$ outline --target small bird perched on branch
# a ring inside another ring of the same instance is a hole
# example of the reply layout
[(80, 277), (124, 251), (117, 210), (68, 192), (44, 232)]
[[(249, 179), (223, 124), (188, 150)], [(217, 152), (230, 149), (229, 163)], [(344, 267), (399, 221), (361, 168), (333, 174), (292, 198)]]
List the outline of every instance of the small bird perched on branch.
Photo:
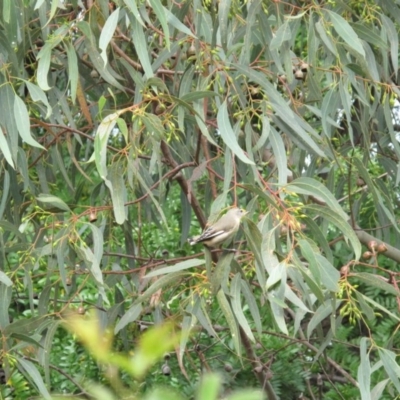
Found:
[(188, 239), (189, 243), (193, 245), (197, 243), (201, 243), (209, 247), (217, 247), (224, 243), (233, 238), (234, 234), (238, 231), (242, 217), (246, 215), (247, 211), (237, 208), (232, 208), (223, 216), (217, 221), (213, 224), (205, 229), (201, 235)]

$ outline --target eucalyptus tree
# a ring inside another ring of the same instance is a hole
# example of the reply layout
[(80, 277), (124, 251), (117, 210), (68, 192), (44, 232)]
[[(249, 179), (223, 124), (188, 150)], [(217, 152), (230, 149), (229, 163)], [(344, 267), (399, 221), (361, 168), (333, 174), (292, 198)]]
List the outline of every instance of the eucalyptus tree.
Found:
[[(61, 369), (52, 367), (53, 343), (68, 310), (83, 314), (90, 308), (97, 314), (99, 332), (114, 331), (117, 349), (130, 350), (145, 327), (171, 320), (181, 333), (175, 346), (176, 374), (192, 383), (203, 369), (224, 368), (232, 377), (232, 361), (250, 385), (264, 389), (267, 398), (394, 398), (400, 390), (398, 357), (399, 347), (399, 260), (398, 188), (400, 147), (397, 134), (398, 60), (400, 5), (390, 0), (368, 1), (227, 1), (93, 0), (47, 1), (0, 0), (0, 104), (1, 191), (0, 214), (1, 265), (0, 274), (2, 366), (10, 387), (17, 385), (12, 378), (22, 373), (43, 396), (60, 389), (52, 378)], [(189, 247), (187, 240), (232, 204), (249, 211), (235, 240), (236, 252)]]

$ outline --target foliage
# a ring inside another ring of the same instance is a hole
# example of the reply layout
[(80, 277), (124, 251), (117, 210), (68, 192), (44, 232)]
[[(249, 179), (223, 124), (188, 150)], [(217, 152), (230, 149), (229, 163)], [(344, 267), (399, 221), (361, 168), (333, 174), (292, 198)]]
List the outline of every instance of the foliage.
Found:
[[(391, 0), (338, 2), (300, 1), (200, 1), (120, 0), (22, 1), (0, 0), (0, 176), (2, 187), (0, 202), (0, 327), (2, 342), (1, 361), (6, 385), (0, 389), (2, 397), (26, 398), (38, 392), (47, 399), (51, 392), (78, 395), (87, 379), (93, 382), (93, 394), (117, 389), (102, 374), (102, 368), (117, 368), (122, 384), (131, 389), (132, 376), (143, 381), (141, 396), (163, 382), (193, 399), (203, 370), (222, 371), (223, 381), (212, 375), (198, 398), (215, 398), (222, 383), (225, 391), (250, 386), (264, 389), (266, 398), (394, 399), (400, 391), (399, 342), (399, 241), (399, 110), (398, 61), (400, 6)], [(235, 242), (236, 251), (191, 249), (186, 239), (232, 204), (250, 211)], [(136, 367), (129, 354), (148, 328), (166, 321), (181, 333), (172, 358), (155, 367), (157, 337)], [(85, 314), (88, 309), (95, 310), (99, 324), (73, 330), (83, 341), (88, 352), (59, 327), (69, 313)]]

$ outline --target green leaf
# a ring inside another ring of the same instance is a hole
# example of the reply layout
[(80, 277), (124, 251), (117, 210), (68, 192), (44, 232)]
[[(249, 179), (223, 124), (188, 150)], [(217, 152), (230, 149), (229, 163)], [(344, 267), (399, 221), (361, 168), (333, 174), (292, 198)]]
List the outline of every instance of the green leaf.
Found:
[(380, 358), (384, 366), (386, 372), (391, 380), (392, 384), (396, 387), (397, 392), (400, 392), (400, 379), (399, 381), (400, 373), (400, 367), (396, 360), (396, 354), (390, 350), (379, 348), (378, 350)]
[(187, 272), (178, 272), (174, 273), (171, 273), (160, 278), (155, 281), (142, 295), (138, 296), (134, 303), (134, 304), (138, 304), (143, 302), (152, 296), (156, 292), (161, 289), (171, 284), (175, 284), (179, 283), (180, 278), (182, 278), (186, 276), (190, 276), (191, 274)]
[(280, 296), (279, 292), (276, 291), (272, 291), (268, 296), (270, 303), (271, 308), (274, 319), (278, 327), (284, 334), (288, 334), (288, 331), (285, 319), (284, 311), (287, 306), (284, 301), (285, 300), (278, 297)]
[(94, 225), (89, 223), (85, 224), (91, 229), (93, 238), (93, 250), (87, 246), (85, 242), (80, 242), (78, 248), (88, 263), (91, 272), (98, 284), (97, 288), (102, 296), (104, 301), (108, 301), (106, 294), (105, 296), (103, 277), (102, 272), (100, 267), (102, 259), (103, 253), (103, 243), (104, 243), (102, 231)]
[(324, 12), (328, 14), (333, 25), (336, 31), (341, 37), (348, 45), (362, 56), (365, 57), (365, 52), (362, 43), (354, 30), (350, 25), (344, 18), (332, 11), (325, 9)]
[(194, 91), (185, 94), (179, 98), (181, 101), (189, 103), (200, 99), (207, 98), (212, 98), (219, 95), (217, 93), (210, 91)]
[(171, 11), (164, 7), (163, 7), (168, 23), (170, 24), (183, 33), (196, 39), (196, 37), (189, 28), (180, 21)]
[(375, 315), (374, 311), (367, 303), (362, 295), (357, 291), (355, 293), (361, 309), (362, 311), (369, 321), (373, 321), (375, 319)]
[(357, 377), (358, 381), (362, 400), (371, 400), (370, 388), (371, 380), (371, 368), (368, 355), (367, 349), (367, 345), (368, 339), (365, 337), (361, 339), (360, 346), (360, 364), (358, 370)]
[(247, 390), (239, 390), (226, 398), (226, 400), (264, 400), (265, 398), (264, 394), (262, 391), (249, 389)]
[(134, 376), (140, 380), (146, 372), (153, 364), (164, 356), (166, 352), (167, 352), (174, 348), (179, 342), (179, 337), (174, 332), (174, 327), (171, 323), (162, 325), (156, 326), (148, 330), (143, 334), (141, 336), (138, 343), (135, 348), (135, 352), (130, 361), (130, 365)]
[(327, 49), (334, 55), (336, 56), (336, 50), (330, 36), (328, 36), (326, 27), (323, 20), (322, 19), (316, 23), (315, 26), (316, 30), (318, 33), (320, 38), (324, 44)]
[(127, 325), (132, 322), (136, 321), (138, 317), (139, 317), (142, 311), (142, 305), (140, 304), (133, 304), (129, 309), (121, 318), (117, 324), (114, 329), (114, 333), (115, 335)]
[(392, 318), (398, 322), (400, 322), (400, 317), (390, 311), (386, 308), (367, 296), (364, 295), (360, 293), (360, 294), (366, 302), (371, 304), (373, 307), (382, 311)]
[(225, 100), (220, 107), (218, 111), (217, 120), (220, 134), (225, 143), (238, 158), (245, 163), (248, 164), (254, 165), (254, 161), (250, 160), (238, 144), (236, 136), (231, 126), (227, 109), (227, 103)]
[(273, 265), (269, 265), (269, 275), (266, 284), (266, 288), (268, 289), (272, 287), (281, 281), (285, 281), (286, 279), (286, 267), (287, 265), (285, 261)]
[(314, 212), (319, 216), (324, 218), (336, 226), (351, 243), (355, 254), (355, 258), (358, 259), (360, 258), (362, 249), (361, 244), (350, 225), (339, 215), (335, 212), (328, 211), (325, 207), (320, 206), (315, 204), (313, 205), (308, 205), (303, 208), (310, 210)]
[(3, 13), (2, 18), (3, 16), (3, 21), (8, 24), (10, 21), (11, 4), (11, 0), (3, 0)]
[(0, 149), (4, 156), (6, 160), (11, 166), (11, 167), (15, 168), (14, 161), (13, 163), (12, 155), (9, 148), (8, 143), (5, 137), (2, 129), (0, 125)]
[(232, 252), (224, 252), (220, 257), (212, 275), (210, 280), (212, 293), (215, 294), (218, 292), (221, 286), (221, 284), (224, 289), (226, 286), (228, 278), (229, 280), (229, 275), (231, 263), (233, 259), (234, 253)]
[(70, 43), (68, 42), (66, 46), (67, 55), (68, 59), (68, 76), (70, 84), (71, 92), (71, 99), (74, 104), (75, 104), (77, 91), (79, 75), (78, 64), (78, 59), (75, 50), (74, 46)]
[(187, 310), (194, 315), (203, 328), (205, 329), (210, 337), (217, 338), (218, 336), (213, 327), (211, 319), (208, 313), (208, 306), (205, 305), (205, 299), (195, 294), (192, 306), (188, 306)]
[(41, 375), (35, 365), (31, 362), (21, 357), (15, 357), (17, 362), (18, 367), (22, 373), (26, 376), (28, 380), (32, 382), (36, 386), (40, 393), (43, 397), (45, 399), (51, 400), (52, 398), (45, 385)]
[(374, 28), (367, 24), (359, 22), (352, 24), (352, 26), (355, 32), (358, 36), (358, 37), (383, 50), (383, 51), (387, 51), (388, 50), (388, 46), (387, 44), (375, 30)]
[(229, 303), (222, 289), (217, 293), (217, 298), (220, 309), (224, 315), (230, 330), (231, 335), (237, 355), (240, 356), (241, 352), (240, 343), (240, 339), (238, 326), (233, 312)]
[(359, 272), (361, 273), (352, 273), (352, 276), (357, 277), (357, 278), (371, 286), (373, 286), (393, 295), (397, 297), (400, 297), (400, 293), (399, 289), (398, 289), (392, 285), (384, 281), (385, 278), (375, 274), (365, 273)]
[(107, 19), (101, 31), (99, 42), (99, 46), (100, 50), (102, 50), (100, 55), (103, 60), (105, 66), (108, 62), (108, 59), (106, 51), (109, 44), (113, 36), (118, 23), (119, 15), (120, 8), (118, 6)]
[(35, 198), (40, 202), (48, 204), (59, 209), (67, 212), (71, 211), (67, 204), (62, 200), (56, 196), (45, 194), (40, 194)]
[(127, 210), (125, 204), (127, 201), (127, 194), (124, 177), (124, 170), (119, 162), (114, 162), (108, 169), (107, 177), (105, 180), (105, 184), (110, 190), (113, 207), (114, 215), (116, 223), (120, 225), (124, 223), (127, 217)]
[(399, 38), (397, 30), (395, 25), (390, 18), (385, 15), (381, 14), (382, 21), (386, 29), (387, 35), (390, 45), (390, 50), (391, 60), (393, 68), (396, 78), (398, 73), (398, 65), (399, 43)]
[(165, 10), (160, 1), (161, 0), (149, 0), (149, 2), (161, 25), (163, 29), (166, 49), (167, 48), (169, 50), (171, 46), (170, 39), (170, 34), (166, 16)]
[(290, 27), (290, 21), (286, 20), (276, 31), (274, 36), (269, 45), (270, 50), (279, 50), (285, 41), (286, 43), (292, 39), (292, 33)]
[(259, 308), (258, 308), (256, 300), (253, 294), (247, 281), (246, 281), (242, 279), (241, 282), (241, 291), (245, 298), (246, 303), (249, 308), (251, 314), (253, 318), (257, 331), (258, 335), (261, 336), (262, 334), (262, 323)]
[(148, 195), (153, 202), (162, 219), (162, 220), (167, 227), (168, 224), (166, 218), (159, 203), (155, 197), (153, 193), (147, 185), (144, 179), (143, 179), (141, 171), (138, 170), (136, 164), (130, 160), (129, 161), (129, 165), (132, 169), (135, 174), (136, 177), (141, 185), (145, 190)]
[[(257, 278), (262, 288), (265, 288), (266, 281), (265, 272), (265, 266), (268, 265), (269, 259), (269, 255), (272, 255), (273, 249), (268, 248), (266, 251), (264, 248), (264, 241), (262, 242), (263, 238), (257, 226), (249, 219), (244, 220), (243, 228), (248, 244), (248, 245), (253, 253), (256, 260), (256, 268)], [(263, 249), (260, 248), (263, 242)]]
[(312, 248), (311, 244), (310, 244), (309, 240), (305, 239), (299, 239), (298, 242), (299, 245), (303, 256), (308, 262), (308, 268), (312, 276), (316, 282), (320, 282), (321, 280), (321, 272), (319, 268), (318, 269), (318, 264), (316, 259), (316, 255), (317, 253), (315, 248)]
[(321, 281), (326, 288), (332, 292), (337, 293), (339, 290), (339, 286), (340, 272), (324, 257), (316, 252), (315, 257), (317, 262), (317, 266), (320, 270)]
[(218, 14), (219, 30), (221, 39), (221, 43), (224, 50), (227, 51), (228, 37), (228, 32), (229, 16), (231, 5), (231, 0), (220, 0), (218, 4)]
[[(8, 198), (10, 191), (10, 173), (6, 170), (4, 170), (2, 190), (2, 194), (0, 206), (0, 228), (1, 226), (1, 221), (3, 217), (6, 206), (8, 206), (9, 202), (8, 203)], [(19, 229), (15, 229), (17, 230), (15, 231), (19, 233)], [(1, 145), (1, 140), (0, 142), (0, 147)], [(0, 239), (1, 237), (1, 232), (0, 234)], [(17, 228), (12, 225), (14, 228)]]
[(51, 386), (50, 381), (50, 359), (52, 352), (52, 347), (55, 342), (54, 337), (56, 333), (58, 328), (61, 324), (61, 321), (49, 320), (46, 326), (46, 331), (42, 332), (45, 336), (43, 341), (43, 338), (41, 342), (43, 346), (39, 351), (39, 357), (40, 361), (43, 366), (45, 374), (45, 378), (46, 386), (49, 387)]
[(151, 278), (156, 276), (163, 275), (188, 269), (191, 268), (197, 267), (205, 264), (205, 260), (199, 259), (189, 259), (191, 260), (186, 260), (178, 263), (172, 266), (164, 267), (157, 269), (154, 270), (145, 276), (147, 278)]
[(382, 394), (385, 388), (390, 381), (390, 379), (384, 379), (376, 384), (372, 390), (371, 393), (371, 400), (378, 400), (382, 398)]
[[(187, 348), (187, 344), (192, 328), (195, 326), (196, 320), (195, 316), (191, 314), (192, 315), (188, 315), (184, 316), (182, 321), (181, 328), (181, 334), (179, 348), (179, 363), (181, 364)], [(188, 309), (186, 311), (190, 312)]]
[(285, 298), (290, 301), (290, 302), (301, 310), (305, 312), (313, 312), (308, 308), (307, 308), (305, 304), (303, 302), (293, 291), (288, 284), (286, 284), (285, 289)]
[(345, 220), (349, 219), (347, 215), (343, 210), (339, 203), (330, 191), (320, 182), (315, 179), (307, 177), (301, 177), (294, 180), (290, 183), (285, 186), (285, 190), (289, 192), (293, 192), (298, 194), (311, 195), (315, 197), (320, 200), (324, 201), (327, 205), (331, 209)]
[(289, 171), (287, 167), (287, 159), (285, 146), (281, 135), (277, 132), (275, 128), (271, 126), (270, 131), (270, 141), (278, 170), (278, 184), (283, 185), (287, 183), (288, 173)]
[(115, 112), (105, 117), (101, 122), (97, 130), (94, 143), (95, 153), (94, 152), (96, 166), (101, 178), (106, 181), (107, 173), (107, 148), (109, 136), (113, 129), (115, 125), (120, 114), (120, 112)]
[(29, 145), (43, 149), (46, 149), (41, 145), (37, 141), (32, 138), (30, 131), (30, 123), (29, 114), (25, 103), (19, 96), (15, 95), (14, 98), (14, 116), (16, 125), (19, 133), (22, 139)]
[(112, 69), (109, 63), (105, 64), (96, 46), (96, 39), (94, 35), (88, 22), (84, 21), (78, 21), (77, 26), (82, 32), (85, 39), (85, 45), (87, 49), (87, 53), (96, 71), (98, 71), (102, 78), (112, 86), (124, 91), (124, 87), (119, 83), (115, 77), (118, 77), (118, 74), (114, 71)]
[(317, 326), (326, 318), (332, 313), (332, 306), (331, 302), (326, 302), (322, 304), (321, 304), (315, 312), (309, 323), (307, 327), (307, 337), (310, 338), (312, 333)]
[(28, 81), (24, 81), (27, 86), (28, 89), (31, 97), (34, 102), (40, 101), (45, 105), (47, 109), (47, 113), (45, 117), (46, 119), (49, 118), (52, 112), (52, 109), (49, 103), (46, 95), (42, 89), (36, 85)]
[(12, 286), (13, 283), (12, 282), (10, 278), (2, 271), (0, 271), (0, 283), (1, 281), (4, 285), (8, 286)]
[(203, 378), (195, 398), (197, 400), (217, 400), (219, 395), (221, 384), (221, 380), (219, 376), (215, 374), (206, 374)]
[(48, 84), (48, 72), (50, 68), (51, 54), (51, 50), (52, 50), (50, 46), (43, 46), (38, 55), (37, 81), (40, 88), (44, 90), (48, 90), (51, 88)]
[(145, 23), (143, 21), (139, 11), (136, 4), (136, 0), (123, 0), (126, 5), (138, 22), (144, 27), (145, 27)]
[(43, 326), (45, 321), (49, 318), (46, 314), (45, 316), (38, 316), (32, 317), (28, 319), (25, 318), (14, 321), (10, 324), (5, 327), (3, 332), (7, 335), (16, 334), (28, 334), (32, 335), (39, 327)]
[(9, 308), (12, 298), (12, 287), (10, 286), (6, 286), (4, 283), (0, 282), (0, 327), (4, 333), (4, 335), (6, 334), (4, 329), (8, 326), (10, 325), (9, 316)]
[(250, 326), (244, 314), (241, 303), (241, 274), (237, 273), (232, 280), (231, 283), (230, 293), (232, 309), (239, 324), (249, 339), (255, 344), (255, 339)]

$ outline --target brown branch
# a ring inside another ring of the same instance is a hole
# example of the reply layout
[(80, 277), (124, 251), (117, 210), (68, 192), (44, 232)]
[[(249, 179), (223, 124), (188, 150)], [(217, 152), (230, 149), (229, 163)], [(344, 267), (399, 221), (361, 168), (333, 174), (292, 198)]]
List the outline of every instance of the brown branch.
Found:
[[(326, 357), (327, 362), (334, 368), (339, 372), (351, 383), (356, 387), (358, 387), (359, 386), (357, 381), (346, 371), (338, 364), (335, 361), (328, 357)], [(300, 327), (298, 331), (300, 338), (299, 343), (303, 344), (314, 352), (317, 353), (319, 352), (319, 349), (311, 344), (306, 338), (301, 328)], [(285, 310), (290, 314), (294, 321), (295, 316), (293, 311), (289, 309)], [(288, 336), (287, 339), (289, 339)]]
[(269, 380), (270, 378), (263, 364), (258, 357), (254, 352), (253, 348), (250, 341), (247, 336), (242, 327), (239, 327), (241, 339), (245, 349), (247, 357), (250, 361), (252, 365), (254, 374), (255, 374), (262, 388), (265, 392), (267, 396), (268, 400), (279, 400), (275, 393)]
[[(211, 160), (211, 158), (208, 145), (208, 141), (202, 134), (201, 137), (201, 143), (203, 151), (205, 157), (208, 162), (207, 165)], [(209, 173), (210, 184), (211, 190), (213, 197), (213, 199), (217, 198), (218, 195), (215, 177), (212, 173)]]
[(380, 240), (369, 234), (363, 230), (357, 225), (354, 226), (354, 231), (361, 243), (368, 247), (369, 242), (373, 241), (377, 241), (377, 245), (383, 244), (386, 246), (387, 250), (383, 253), (382, 254), (387, 257), (392, 259), (397, 262), (400, 263), (400, 250)]
[[(196, 197), (189, 190), (189, 186), (182, 173), (178, 173), (175, 178), (178, 183), (181, 187), (182, 191), (183, 191), (192, 207), (201, 226), (204, 228), (207, 222), (202, 209)], [(169, 147), (163, 139), (161, 142), (161, 149), (165, 158), (166, 164), (175, 169), (180, 165), (176, 162), (171, 153)]]
[(124, 59), (134, 68), (139, 71), (143, 71), (142, 65), (139, 63), (133, 60), (116, 44), (114, 40), (111, 40), (110, 43), (114, 51)]
[(125, 206), (135, 204), (140, 202), (149, 196), (150, 191), (156, 188), (165, 178), (172, 177), (179, 173), (179, 171), (185, 168), (197, 165), (193, 162), (188, 162), (177, 166), (168, 172), (150, 187), (148, 193), (147, 193), (131, 202), (125, 203)]

